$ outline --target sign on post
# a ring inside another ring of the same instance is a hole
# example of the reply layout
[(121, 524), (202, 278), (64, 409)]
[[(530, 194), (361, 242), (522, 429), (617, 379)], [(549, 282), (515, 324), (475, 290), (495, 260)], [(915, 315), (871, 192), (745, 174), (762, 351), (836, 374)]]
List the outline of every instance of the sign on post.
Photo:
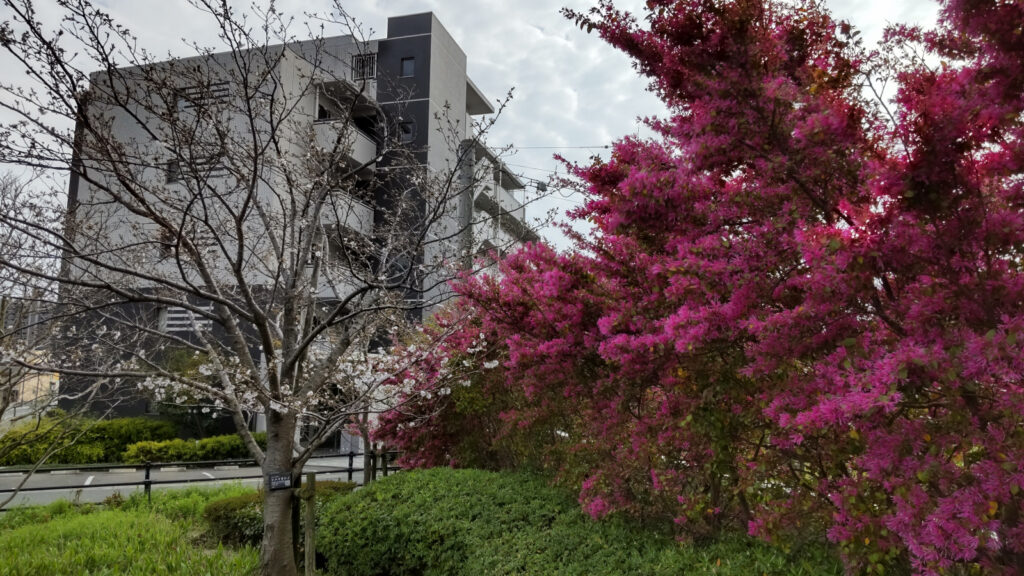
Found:
[(286, 490), (292, 487), (291, 477), (289, 473), (285, 473), (281, 474), (269, 474), (266, 483), (269, 491)]

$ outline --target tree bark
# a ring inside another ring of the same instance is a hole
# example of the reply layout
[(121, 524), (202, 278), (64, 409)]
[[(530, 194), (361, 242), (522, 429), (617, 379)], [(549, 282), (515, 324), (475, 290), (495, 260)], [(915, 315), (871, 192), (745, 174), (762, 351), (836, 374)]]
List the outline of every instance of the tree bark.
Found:
[[(266, 485), (264, 497), (264, 531), (260, 556), (260, 575), (265, 576), (297, 576), (297, 566), (294, 554), (293, 528), (293, 508), (296, 502), (293, 489), (281, 490), (272, 490)], [(293, 468), (293, 445), (297, 419), (291, 415), (283, 415), (270, 410), (267, 415), (267, 447), (263, 471), (265, 477), (270, 474), (289, 474), (292, 486), (296, 484), (297, 473)]]

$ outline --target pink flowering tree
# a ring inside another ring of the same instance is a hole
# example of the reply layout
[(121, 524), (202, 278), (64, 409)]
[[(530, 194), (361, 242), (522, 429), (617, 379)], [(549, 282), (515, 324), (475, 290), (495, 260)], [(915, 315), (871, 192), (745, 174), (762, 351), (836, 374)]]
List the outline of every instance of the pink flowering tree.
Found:
[(619, 140), (610, 159), (575, 169), (588, 201), (571, 216), (594, 225), (567, 253), (533, 245), (506, 260), (499, 278), (476, 278), (458, 288), (473, 304), (481, 330), (504, 345), (498, 356), (505, 387), (521, 395), (499, 414), (507, 429), (538, 427), (546, 462), (579, 488), (581, 505), (595, 517), (618, 510), (673, 519), (685, 533), (702, 534), (737, 525), (769, 540), (823, 532), (841, 548), (851, 571), (867, 574), (897, 568), (927, 575), (962, 570), (1014, 575), (1024, 563), (1024, 384), (1024, 93), (1024, 3), (974, 0), (945, 2), (936, 30), (892, 27), (879, 50), (866, 50), (848, 24), (835, 21), (815, 2), (649, 0), (643, 19), (620, 11), (606, 0), (589, 12), (564, 14), (628, 54), (671, 112), (650, 123), (658, 138)]
[(540, 423), (531, 420), (529, 428), (515, 425), (513, 416), (524, 404), (522, 391), (507, 381), (505, 371), (499, 366), (507, 357), (507, 349), (497, 333), (484, 330), (480, 317), (467, 300), (460, 300), (435, 315), (418, 337), (408, 338), (393, 350), (391, 362), (401, 367), (381, 386), (397, 391), (393, 405), (379, 414), (373, 434), (373, 439), (402, 450), (398, 464), (408, 467), (454, 466), (495, 469), (527, 467), (538, 463), (538, 451), (548, 444), (542, 439), (535, 438)]

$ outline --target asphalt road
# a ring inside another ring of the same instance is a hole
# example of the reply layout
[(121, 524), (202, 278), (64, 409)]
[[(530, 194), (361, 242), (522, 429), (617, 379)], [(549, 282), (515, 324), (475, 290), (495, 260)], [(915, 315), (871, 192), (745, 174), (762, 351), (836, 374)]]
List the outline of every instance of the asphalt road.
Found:
[[(99, 503), (117, 491), (123, 496), (143, 490), (144, 468), (139, 466), (101, 470), (66, 470), (33, 474), (27, 481), (24, 488), (7, 507), (44, 504), (60, 499), (76, 500), (80, 502)], [(260, 486), (264, 480), (257, 466), (228, 466), (212, 468), (153, 467), (150, 472), (154, 490), (183, 487), (190, 485), (210, 485), (214, 483), (237, 482), (251, 486)], [(348, 466), (348, 458), (321, 458), (310, 460), (304, 469), (304, 473), (317, 472), (317, 480), (350, 480), (362, 484), (362, 472), (354, 471), (351, 476), (346, 472), (337, 470)], [(5, 472), (0, 468), (0, 502), (9, 495), (8, 490), (15, 488), (25, 475), (20, 472)], [(137, 484), (127, 486), (109, 486), (119, 484)]]

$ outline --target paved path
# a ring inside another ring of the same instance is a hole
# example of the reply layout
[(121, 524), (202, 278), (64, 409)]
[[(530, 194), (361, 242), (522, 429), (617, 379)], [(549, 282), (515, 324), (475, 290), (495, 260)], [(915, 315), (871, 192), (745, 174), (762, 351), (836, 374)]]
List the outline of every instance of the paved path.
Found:
[[(129, 467), (107, 470), (66, 470), (58, 472), (38, 473), (29, 478), (24, 488), (33, 488), (22, 492), (7, 506), (38, 505), (61, 499), (98, 503), (118, 491), (123, 496), (143, 490), (144, 470), (142, 466)], [(238, 482), (250, 486), (260, 486), (263, 480), (260, 469), (254, 465), (233, 467), (201, 468), (192, 469), (152, 467), (151, 472), (154, 490), (183, 487), (189, 485), (209, 485), (213, 483)], [(349, 466), (347, 457), (310, 459), (303, 472), (318, 472), (318, 480), (350, 480), (362, 484), (362, 472), (356, 471), (351, 474), (335, 471)], [(9, 490), (15, 488), (25, 475), (20, 472), (5, 472), (0, 468), (0, 491)], [(133, 486), (108, 486), (112, 484), (125, 484), (139, 483)], [(0, 492), (0, 500), (5, 499), (8, 493)], [(355, 466), (361, 465), (361, 458), (356, 458)]]

